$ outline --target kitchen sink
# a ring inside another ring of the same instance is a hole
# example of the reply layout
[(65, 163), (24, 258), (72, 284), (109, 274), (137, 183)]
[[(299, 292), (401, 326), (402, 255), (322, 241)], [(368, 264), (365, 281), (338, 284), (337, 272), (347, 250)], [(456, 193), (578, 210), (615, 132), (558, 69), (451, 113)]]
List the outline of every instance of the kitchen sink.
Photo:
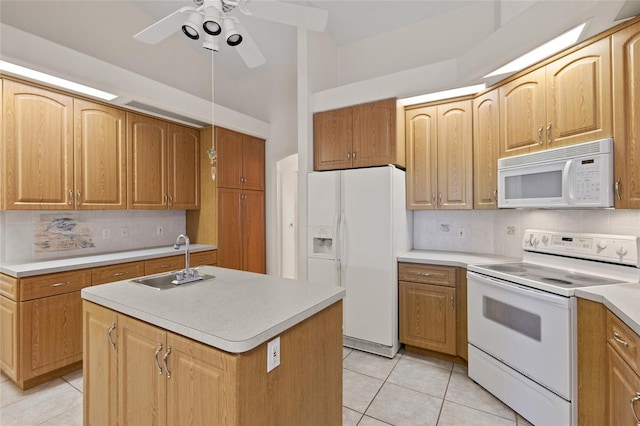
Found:
[(164, 290), (174, 288), (195, 282), (207, 280), (215, 278), (215, 276), (209, 275), (201, 275), (197, 276), (201, 279), (193, 279), (192, 281), (184, 283), (176, 283), (176, 272), (172, 272), (170, 273), (160, 274), (151, 276), (134, 279), (131, 280), (132, 282), (144, 285), (153, 288), (157, 290)]

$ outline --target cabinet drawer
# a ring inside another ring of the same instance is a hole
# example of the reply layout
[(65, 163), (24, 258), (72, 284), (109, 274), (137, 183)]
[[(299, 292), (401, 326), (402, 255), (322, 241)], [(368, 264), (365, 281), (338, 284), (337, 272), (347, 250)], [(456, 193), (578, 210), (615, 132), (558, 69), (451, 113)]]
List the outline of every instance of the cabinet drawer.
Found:
[(214, 266), (217, 264), (217, 250), (211, 250), (202, 252), (192, 253), (190, 259), (190, 264), (192, 267), (199, 266), (207, 265)]
[(19, 279), (19, 289), (20, 301), (23, 301), (78, 291), (91, 285), (91, 269), (84, 269), (82, 270), (42, 275), (24, 278)]
[(177, 270), (184, 269), (185, 263), (184, 255), (180, 255), (178, 256), (174, 256), (144, 261), (144, 275), (150, 275), (165, 272), (173, 271)]
[(16, 278), (8, 276), (9, 275), (0, 274), (0, 295), (7, 297), (12, 300), (18, 300), (18, 281)]
[(138, 277), (144, 275), (144, 262), (132, 262), (127, 263), (95, 268), (92, 269), (92, 284), (96, 285)]
[(410, 263), (399, 263), (399, 280), (445, 286), (456, 287), (457, 267), (418, 264)]
[(640, 337), (614, 314), (607, 310), (607, 339), (610, 344), (638, 375), (640, 373)]

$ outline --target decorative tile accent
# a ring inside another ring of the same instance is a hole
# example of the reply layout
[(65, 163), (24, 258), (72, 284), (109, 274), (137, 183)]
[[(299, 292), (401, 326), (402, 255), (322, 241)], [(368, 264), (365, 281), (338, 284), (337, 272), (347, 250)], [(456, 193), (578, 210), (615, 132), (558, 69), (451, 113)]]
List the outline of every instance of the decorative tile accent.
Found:
[(93, 235), (86, 223), (79, 222), (76, 214), (42, 214), (39, 219), (34, 228), (34, 244), (36, 252), (64, 251), (94, 248)]

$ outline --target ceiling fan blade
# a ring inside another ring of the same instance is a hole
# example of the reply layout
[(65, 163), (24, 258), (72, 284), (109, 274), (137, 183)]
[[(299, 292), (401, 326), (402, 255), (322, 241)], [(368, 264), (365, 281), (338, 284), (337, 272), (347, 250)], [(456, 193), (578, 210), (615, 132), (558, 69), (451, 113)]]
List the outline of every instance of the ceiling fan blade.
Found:
[(265, 1), (245, 0), (240, 10), (256, 17), (286, 24), (294, 26), (298, 26), (321, 32), (325, 30), (328, 18), (328, 12), (322, 9), (282, 2), (273, 0), (269, 1)]
[(243, 39), (241, 43), (235, 47), (238, 53), (245, 63), (248, 68), (255, 68), (266, 63), (266, 59), (256, 44), (247, 31), (245, 27), (238, 23), (235, 24), (238, 30), (242, 35)]
[(178, 30), (185, 20), (184, 13), (197, 10), (197, 8), (190, 6), (186, 6), (176, 11), (134, 35), (134, 39), (149, 44), (157, 44)]

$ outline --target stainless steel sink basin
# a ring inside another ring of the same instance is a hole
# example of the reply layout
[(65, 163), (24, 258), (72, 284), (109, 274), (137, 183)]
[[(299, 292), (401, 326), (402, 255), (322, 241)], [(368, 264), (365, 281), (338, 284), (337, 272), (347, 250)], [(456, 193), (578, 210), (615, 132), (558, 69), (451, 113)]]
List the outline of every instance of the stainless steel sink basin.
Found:
[(144, 285), (153, 288), (157, 290), (162, 290), (169, 289), (196, 282), (215, 278), (215, 276), (209, 275), (199, 275), (201, 279), (192, 281), (188, 283), (178, 284), (180, 283), (175, 283), (176, 279), (176, 272), (171, 272), (173, 273), (168, 273), (155, 275), (131, 280), (132, 282)]

